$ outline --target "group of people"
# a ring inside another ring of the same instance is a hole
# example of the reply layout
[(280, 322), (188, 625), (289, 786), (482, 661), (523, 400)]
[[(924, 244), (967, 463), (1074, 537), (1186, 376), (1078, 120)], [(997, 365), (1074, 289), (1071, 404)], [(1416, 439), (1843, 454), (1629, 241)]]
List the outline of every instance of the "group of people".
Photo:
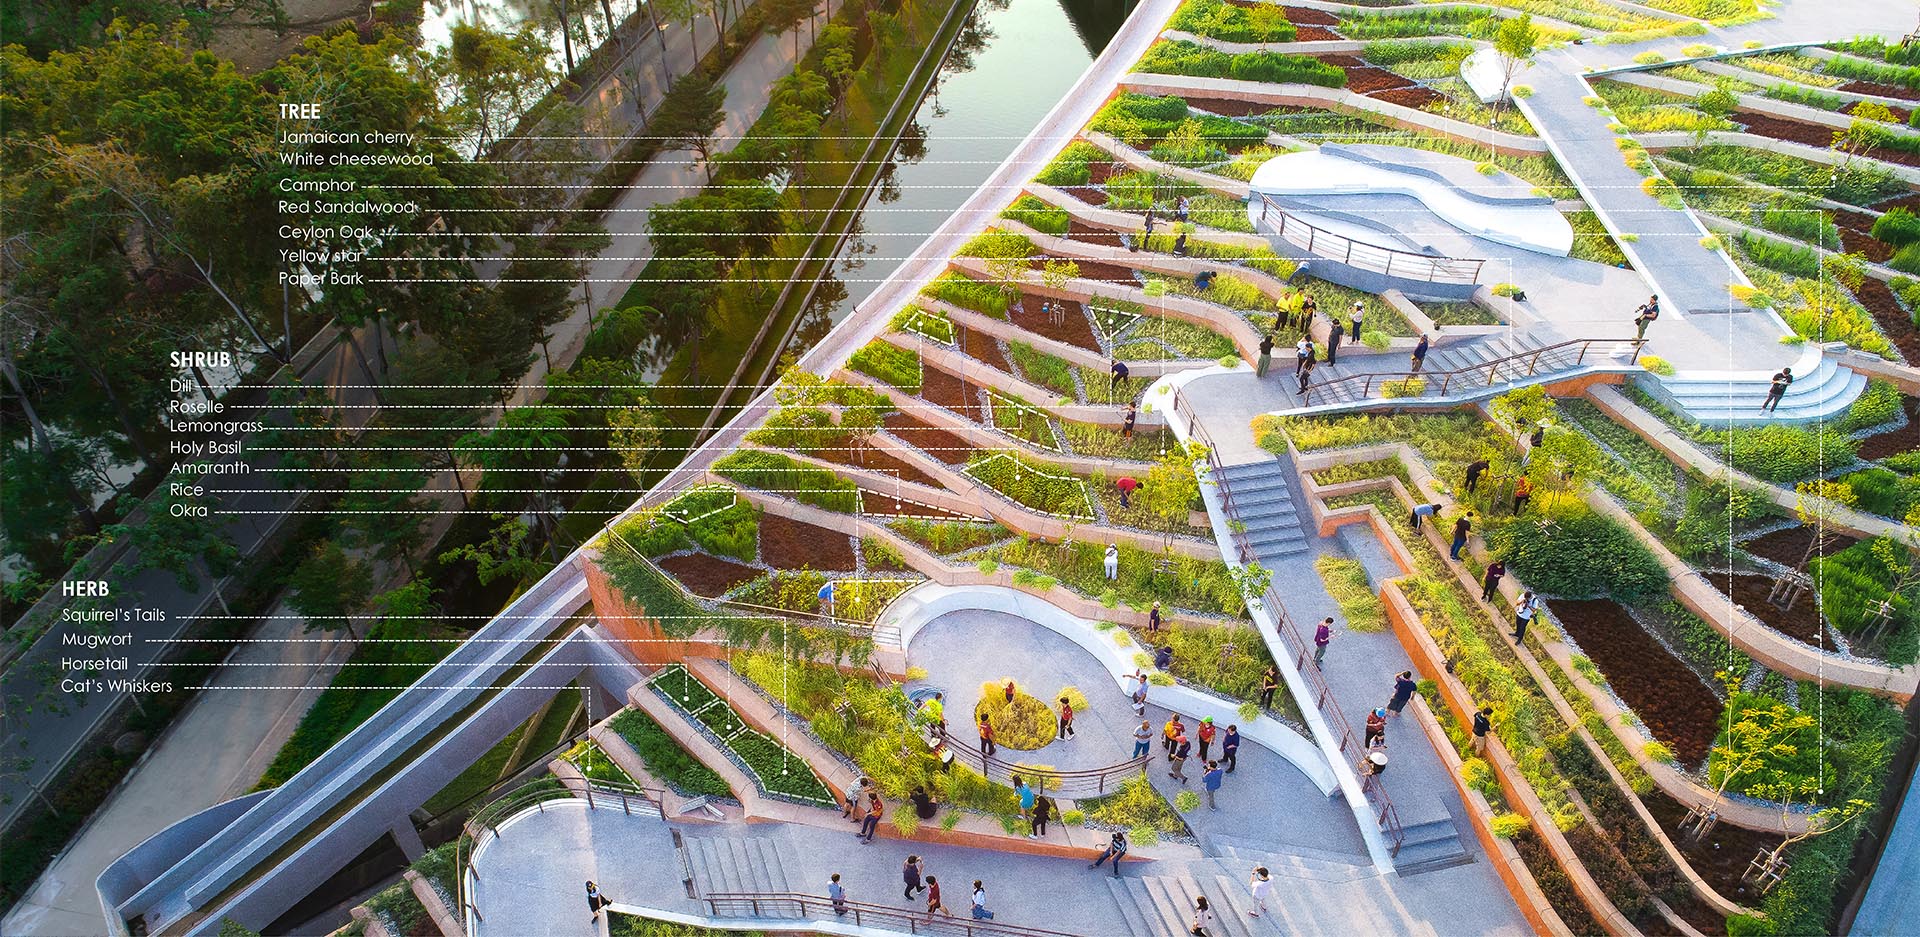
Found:
[[(1185, 772), (1186, 763), (1194, 756), (1196, 739), (1198, 743), (1198, 758), (1204, 768), (1201, 779), (1207, 806), (1210, 810), (1217, 810), (1217, 794), (1224, 783), (1225, 775), (1235, 770), (1241, 738), (1237, 725), (1228, 725), (1223, 734), (1217, 727), (1212, 717), (1202, 717), (1190, 738), (1188, 728), (1179, 714), (1171, 714), (1161, 730), (1162, 745), (1168, 765), (1168, 777), (1186, 785), (1189, 779)], [(1150, 721), (1143, 720), (1135, 732), (1135, 757), (1144, 754), (1142, 737), (1151, 732)], [(1218, 758), (1211, 757), (1216, 740), (1219, 745)]]
[[(903, 896), (908, 901), (924, 898), (926, 915), (929, 921), (937, 913), (952, 916), (952, 912), (945, 904), (941, 885), (937, 876), (927, 873), (925, 860), (917, 855), (909, 854), (902, 864)], [(976, 920), (991, 920), (996, 916), (987, 906), (987, 896), (983, 880), (975, 879), (971, 884), (971, 917)], [(835, 872), (829, 878), (827, 893), (836, 915), (845, 916), (850, 910), (841, 873)]]

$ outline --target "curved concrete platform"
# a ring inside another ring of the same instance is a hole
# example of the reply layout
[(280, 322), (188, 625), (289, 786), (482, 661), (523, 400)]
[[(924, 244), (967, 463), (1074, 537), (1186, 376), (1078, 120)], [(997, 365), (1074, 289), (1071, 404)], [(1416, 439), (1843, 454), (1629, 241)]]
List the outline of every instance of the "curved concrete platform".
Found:
[[(1139, 650), (1134, 644), (1122, 647), (1090, 621), (1073, 615), (1044, 600), (1013, 589), (994, 586), (946, 586), (930, 581), (905, 592), (889, 606), (878, 626), (884, 632), (891, 628), (899, 633), (902, 648), (908, 648), (923, 628), (950, 613), (972, 610), (997, 612), (1022, 618), (1071, 641), (1102, 664), (1122, 694), (1133, 689), (1127, 677), (1138, 669), (1131, 656)], [(1243, 737), (1279, 755), (1306, 776), (1324, 796), (1336, 794), (1338, 785), (1335, 775), (1317, 747), (1293, 729), (1270, 717), (1262, 716), (1241, 728)], [(1212, 717), (1217, 724), (1241, 723), (1235, 703), (1182, 686), (1154, 686), (1148, 695), (1151, 703), (1197, 718)]]
[(1480, 176), (1472, 163), (1458, 158), (1410, 148), (1371, 146), (1360, 148), (1323, 147), (1317, 151), (1287, 154), (1270, 159), (1256, 171), (1250, 183), (1251, 190), (1280, 199), (1308, 197), (1344, 196), (1354, 203), (1382, 195), (1403, 195), (1417, 199), (1426, 209), (1463, 232), (1493, 242), (1554, 256), (1568, 256), (1573, 246), (1573, 229), (1548, 199), (1532, 196), (1531, 188), (1507, 178)]

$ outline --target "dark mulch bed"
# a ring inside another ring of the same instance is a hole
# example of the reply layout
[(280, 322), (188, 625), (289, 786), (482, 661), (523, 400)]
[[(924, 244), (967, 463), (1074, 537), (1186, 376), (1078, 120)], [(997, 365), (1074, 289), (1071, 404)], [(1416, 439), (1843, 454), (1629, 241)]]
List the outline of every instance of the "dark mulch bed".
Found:
[(1323, 54), (1316, 57), (1322, 61), (1343, 69), (1346, 74), (1346, 88), (1359, 94), (1371, 94), (1392, 89), (1412, 87), (1414, 82), (1388, 69), (1368, 64), (1358, 57), (1342, 54)]
[(1920, 92), (1906, 87), (1859, 80), (1854, 80), (1840, 86), (1837, 90), (1845, 92), (1920, 101)]
[(1549, 607), (1554, 617), (1607, 678), (1620, 698), (1637, 713), (1657, 738), (1669, 744), (1682, 764), (1696, 766), (1704, 763), (1712, 745), (1722, 704), (1704, 682), (1629, 616), (1625, 608), (1610, 600), (1555, 600)]
[(1424, 86), (1413, 85), (1408, 87), (1394, 88), (1374, 93), (1370, 95), (1378, 100), (1418, 109), (1446, 100), (1444, 96)]
[[(1073, 260), (1078, 266), (1080, 278), (1135, 286), (1139, 286), (1139, 281), (1131, 268), (1116, 264), (1073, 258), (1053, 258)], [(1163, 220), (1156, 220), (1156, 230), (1161, 229), (1170, 222)]]
[(1091, 206), (1100, 207), (1107, 203), (1108, 197), (1105, 189), (1089, 185), (1059, 187), (1062, 191)]
[[(1731, 118), (1744, 126), (1748, 132), (1776, 139), (1800, 143), (1824, 149), (1832, 145), (1834, 129), (1830, 127), (1775, 117), (1748, 111), (1736, 111)], [(1874, 148), (1866, 151), (1866, 155), (1888, 162), (1909, 165), (1920, 165), (1920, 154), (1908, 153), (1882, 148)]]
[(1080, 302), (1074, 301), (1064, 301), (1068, 308), (1057, 324), (1050, 316), (1041, 314), (1037, 305), (1032, 308), (1012, 313), (1010, 318), (1015, 325), (1039, 335), (1081, 348), (1098, 352), (1101, 348)]
[(794, 569), (807, 568), (826, 571), (854, 571), (856, 564), (850, 537), (835, 531), (768, 512), (761, 516), (759, 531), (761, 561), (777, 569)]
[(923, 370), (922, 398), (930, 402), (939, 405), (978, 423), (983, 417), (980, 410), (978, 389), (970, 383), (937, 367), (928, 364)]
[(1742, 877), (1752, 859), (1763, 849), (1772, 849), (1781, 841), (1779, 836), (1745, 829), (1726, 822), (1718, 823), (1708, 835), (1697, 840), (1683, 834), (1680, 827), (1688, 812), (1686, 806), (1656, 788), (1641, 799), (1699, 876), (1725, 898), (1750, 907), (1757, 906), (1761, 897), (1757, 889), (1742, 881)]
[(930, 506), (896, 498), (889, 493), (877, 492), (871, 489), (863, 489), (862, 506), (864, 513), (874, 515), (919, 517), (943, 520), (977, 520), (970, 515), (956, 513)]
[(1739, 574), (1730, 576), (1716, 573), (1708, 576), (1711, 582), (1755, 617), (1772, 629), (1809, 645), (1825, 649), (1830, 647), (1813, 595), (1804, 594), (1786, 611), (1767, 601), (1777, 579), (1771, 575)]
[[(1920, 400), (1906, 396), (1902, 402), (1908, 418), (1906, 425), (1898, 429), (1888, 430), (1861, 439), (1858, 451), (1862, 459), (1879, 459), (1903, 452), (1920, 450)], [(1910, 355), (1908, 360), (1920, 360)]]
[(1889, 211), (1896, 207), (1904, 207), (1920, 214), (1920, 193), (1910, 193), (1876, 202), (1871, 206), (1875, 209), (1882, 212)]
[(1104, 185), (1112, 175), (1125, 170), (1113, 161), (1097, 161), (1088, 163), (1089, 176), (1088, 185)]
[(1074, 240), (1091, 244), (1115, 247), (1122, 247), (1121, 232), (1089, 225), (1075, 219), (1071, 221), (1067, 237)]
[[(1813, 536), (1813, 528), (1806, 526), (1795, 526), (1776, 531), (1746, 541), (1740, 545), (1751, 554), (1778, 562), (1790, 567), (1797, 567), (1805, 554)], [(1824, 552), (1828, 555), (1839, 552), (1857, 543), (1857, 539), (1834, 533), (1829, 533)]]
[(1841, 225), (1838, 229), (1843, 249), (1848, 252), (1860, 253), (1871, 261), (1883, 263), (1894, 254), (1892, 246), (1873, 238), (1867, 230), (1859, 230)]
[(1907, 311), (1901, 307), (1887, 284), (1873, 277), (1867, 277), (1855, 293), (1856, 297), (1880, 326), (1882, 331), (1909, 362), (1920, 361), (1920, 329), (1916, 329)]
[(816, 454), (819, 458), (853, 467), (865, 469), (892, 477), (937, 488), (943, 487), (939, 482), (912, 465), (886, 452), (868, 446), (857, 451), (844, 446), (822, 450)]
[(1344, 38), (1341, 34), (1329, 28), (1315, 25), (1299, 25), (1296, 30), (1296, 41), (1337, 41)]
[(1207, 112), (1229, 117), (1241, 117), (1263, 115), (1275, 109), (1274, 105), (1240, 100), (1189, 96), (1187, 99), (1190, 106)]
[(1284, 6), (1283, 10), (1288, 20), (1297, 26), (1306, 25), (1329, 27), (1337, 26), (1339, 22), (1337, 15), (1325, 11), (1295, 6)]
[[(1905, 124), (1909, 122), (1912, 111), (1908, 108), (1889, 105), (1888, 109), (1899, 123)], [(1856, 107), (1865, 102), (1853, 102), (1842, 108), (1841, 112), (1852, 116)]]
[(886, 428), (892, 435), (949, 465), (959, 465), (967, 462), (974, 448), (960, 437), (930, 425), (904, 413), (895, 412), (883, 421)]
[(1010, 366), (997, 341), (990, 336), (955, 325), (956, 345), (962, 353), (981, 361), (999, 370), (1010, 371)]
[(658, 561), (659, 566), (677, 579), (690, 591), (697, 595), (711, 598), (720, 596), (734, 588), (758, 577), (762, 571), (733, 561), (702, 553), (693, 553), (668, 557)]

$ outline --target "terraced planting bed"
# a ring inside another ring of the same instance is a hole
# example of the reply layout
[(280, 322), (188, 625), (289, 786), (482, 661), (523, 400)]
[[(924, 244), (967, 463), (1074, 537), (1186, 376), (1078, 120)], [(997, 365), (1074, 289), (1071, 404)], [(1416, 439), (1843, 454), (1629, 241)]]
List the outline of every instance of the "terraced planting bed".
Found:
[(656, 563), (694, 594), (709, 598), (716, 598), (758, 577), (762, 573), (756, 568), (703, 553), (696, 552), (660, 558)]
[(813, 453), (816, 457), (856, 468), (864, 469), (906, 481), (940, 487), (936, 481), (916, 467), (888, 453), (869, 446), (856, 449), (845, 447), (830, 447)]
[(749, 726), (729, 704), (677, 663), (662, 669), (651, 685), (661, 697), (709, 731), (750, 776), (754, 776), (766, 795), (807, 805), (833, 807), (835, 799), (804, 759)]
[(974, 447), (958, 436), (935, 427), (908, 414), (897, 412), (886, 417), (883, 424), (887, 432), (906, 443), (949, 465), (961, 465), (967, 462)]
[(1682, 832), (1681, 825), (1688, 813), (1687, 807), (1656, 788), (1642, 796), (1642, 801), (1661, 827), (1699, 876), (1718, 893), (1729, 900), (1750, 907), (1758, 906), (1760, 898), (1757, 887), (1743, 879), (1750, 862), (1761, 849), (1772, 849), (1778, 845), (1781, 837), (1742, 828), (1730, 823), (1718, 823), (1707, 836), (1696, 839)]
[(1775, 581), (1773, 577), (1764, 575), (1715, 573), (1708, 577), (1715, 586), (1728, 594), (1732, 603), (1743, 607), (1770, 628), (1803, 643), (1825, 650), (1833, 649), (1816, 606), (1810, 596), (1804, 595), (1788, 610), (1780, 609), (1767, 599)]
[(1055, 305), (1066, 305), (1066, 311), (1056, 317), (1042, 313), (1037, 306), (1015, 310), (1010, 315), (1010, 322), (1034, 334), (1080, 348), (1098, 352), (1101, 348), (1081, 303), (1073, 300), (1055, 300)]
[[(1798, 143), (1822, 149), (1833, 145), (1834, 128), (1742, 110), (1734, 112), (1732, 119), (1745, 126), (1747, 131), (1774, 139)], [(1870, 147), (1861, 154), (1867, 157), (1897, 164), (1920, 166), (1920, 153), (1907, 152), (1889, 147)]]
[[(1798, 566), (1814, 536), (1813, 527), (1797, 525), (1746, 540), (1739, 545), (1749, 553), (1792, 567)], [(1857, 538), (1829, 532), (1825, 552), (1829, 555), (1839, 552), (1859, 542)]]
[(855, 560), (849, 537), (838, 532), (768, 512), (762, 518), (760, 533), (760, 550), (762, 559), (767, 565), (776, 569), (808, 569), (833, 571), (851, 571), (855, 569)]
[(1642, 719), (1654, 737), (1670, 745), (1681, 763), (1694, 768), (1704, 764), (1718, 729), (1717, 721), (1724, 704), (1690, 669), (1636, 623), (1624, 607), (1609, 600), (1562, 600), (1552, 601), (1549, 609), (1555, 621), (1606, 676), (1616, 695)]

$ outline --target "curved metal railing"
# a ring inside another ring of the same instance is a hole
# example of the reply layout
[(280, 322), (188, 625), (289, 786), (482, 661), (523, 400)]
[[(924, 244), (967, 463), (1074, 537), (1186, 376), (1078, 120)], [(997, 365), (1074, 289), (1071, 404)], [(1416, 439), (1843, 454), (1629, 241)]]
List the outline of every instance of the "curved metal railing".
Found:
[(637, 813), (659, 817), (664, 815), (665, 792), (661, 789), (603, 781), (587, 781), (583, 784), (563, 781), (557, 787), (536, 781), (518, 788), (475, 811), (463, 825), (463, 837), (455, 851), (457, 913), (464, 917), (471, 915), (472, 921), (484, 920), (473, 896), (470, 882), (479, 882), (479, 876), (473, 867), (473, 860), (487, 840), (501, 836), (501, 829), (512, 819), (530, 810), (545, 812), (548, 804), (559, 801), (584, 800), (590, 810), (617, 809), (628, 815)]
[(1288, 212), (1264, 193), (1254, 193), (1261, 207), (1260, 221), (1266, 223), (1268, 232), (1279, 236), (1313, 256), (1325, 258), (1351, 267), (1380, 273), (1387, 276), (1438, 283), (1470, 284), (1478, 282), (1485, 260), (1439, 257), (1368, 244), (1314, 225)]
[(990, 780), (1009, 784), (1014, 774), (1030, 780), (1037, 791), (1074, 799), (1102, 796), (1111, 793), (1127, 780), (1144, 772), (1151, 756), (1142, 756), (1105, 767), (1072, 771), (1024, 765), (983, 753), (976, 745), (969, 745), (949, 733), (947, 739), (948, 750), (953, 752), (957, 761), (979, 772)]
[(1074, 937), (1068, 933), (950, 915), (932, 915), (914, 910), (852, 901), (836, 902), (825, 896), (796, 893), (714, 893), (701, 898), (714, 918), (759, 918), (837, 921), (911, 934), (944, 935), (1003, 935), (1007, 937)]
[(1581, 366), (1595, 345), (1630, 345), (1638, 348), (1645, 340), (1633, 338), (1586, 338), (1566, 340), (1449, 371), (1427, 370), (1420, 371), (1402, 370), (1350, 374), (1310, 386), (1302, 399), (1303, 405), (1340, 402), (1369, 398), (1377, 387), (1398, 383), (1397, 393), (1381, 399), (1416, 399), (1430, 394), (1443, 397), (1453, 390), (1468, 390), (1507, 384), (1544, 373), (1551, 373)]

